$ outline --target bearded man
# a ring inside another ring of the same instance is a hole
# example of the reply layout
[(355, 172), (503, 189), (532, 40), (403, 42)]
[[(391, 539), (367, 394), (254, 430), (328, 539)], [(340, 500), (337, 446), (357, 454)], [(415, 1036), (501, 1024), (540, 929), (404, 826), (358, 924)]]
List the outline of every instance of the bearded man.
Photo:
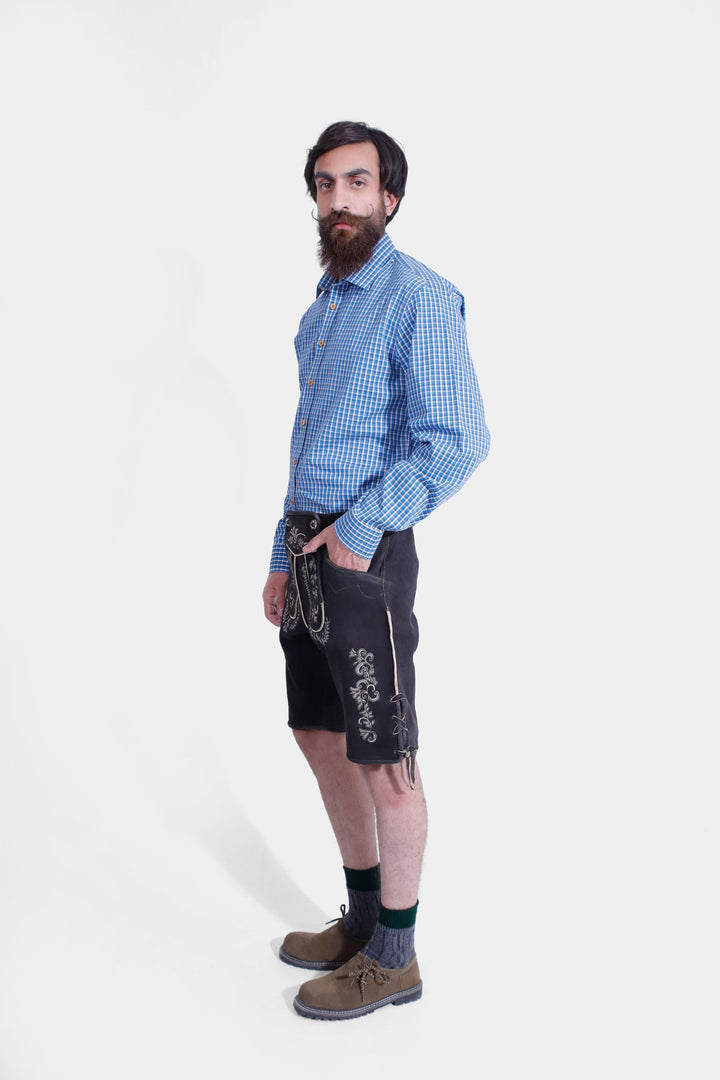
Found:
[(401, 147), (385, 133), (361, 123), (339, 122), (328, 127), (308, 154), (304, 180), (317, 205), (322, 275), (314, 302), (302, 318), (295, 342), (301, 394), (291, 439), (289, 483), (283, 515), (277, 527), (263, 600), (266, 618), (279, 629), (285, 658), (290, 727), (314, 774), (340, 850), (348, 897), (340, 919), (321, 933), (289, 932), (279, 952), (283, 962), (327, 974), (301, 985), (293, 1005), (301, 1016), (345, 1020), (391, 1004), (416, 1001), (423, 991), (414, 943), (420, 874), (427, 829), (426, 804), (416, 758), (418, 743), (413, 656), (419, 636), (413, 609), (418, 567), (412, 527), (461, 487), (489, 451), (489, 435), (466, 337), (464, 299), (454, 286), (421, 263), (397, 251), (385, 230), (404, 196), (408, 165)]

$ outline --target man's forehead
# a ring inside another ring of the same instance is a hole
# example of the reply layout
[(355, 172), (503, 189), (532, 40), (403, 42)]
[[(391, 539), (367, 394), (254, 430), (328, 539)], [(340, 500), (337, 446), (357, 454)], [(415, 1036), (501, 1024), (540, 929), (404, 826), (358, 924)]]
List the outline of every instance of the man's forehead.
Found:
[(317, 159), (315, 167), (315, 177), (322, 173), (333, 176), (351, 173), (355, 170), (369, 172), (379, 176), (379, 158), (377, 150), (372, 142), (367, 142), (347, 144), (336, 148), (323, 154)]

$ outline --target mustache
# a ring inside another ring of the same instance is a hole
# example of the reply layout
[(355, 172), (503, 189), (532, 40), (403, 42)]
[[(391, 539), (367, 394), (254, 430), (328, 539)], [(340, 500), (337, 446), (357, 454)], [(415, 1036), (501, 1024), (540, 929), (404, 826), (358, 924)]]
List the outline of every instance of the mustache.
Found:
[(374, 206), (370, 206), (369, 214), (361, 216), (351, 214), (345, 211), (340, 211), (336, 212), (332, 211), (322, 218), (316, 216), (315, 212), (311, 213), (314, 220), (323, 226), (330, 227), (336, 224), (341, 223), (355, 226), (371, 219), (375, 212)]

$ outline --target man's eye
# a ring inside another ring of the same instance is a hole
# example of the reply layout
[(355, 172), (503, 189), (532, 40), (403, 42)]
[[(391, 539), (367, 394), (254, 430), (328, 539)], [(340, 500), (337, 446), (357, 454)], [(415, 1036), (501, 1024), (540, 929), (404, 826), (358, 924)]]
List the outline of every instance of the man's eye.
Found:
[(359, 179), (355, 179), (353, 182), (353, 186), (364, 186), (365, 184), (364, 180)]

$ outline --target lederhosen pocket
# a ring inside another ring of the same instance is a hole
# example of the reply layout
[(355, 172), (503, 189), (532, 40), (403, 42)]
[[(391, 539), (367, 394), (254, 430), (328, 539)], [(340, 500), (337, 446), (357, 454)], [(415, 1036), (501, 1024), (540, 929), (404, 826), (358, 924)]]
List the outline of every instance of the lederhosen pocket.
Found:
[[(327, 642), (329, 626), (326, 616), (319, 552), (305, 554), (302, 549), (326, 524), (326, 516), (310, 513), (296, 513), (286, 516), (286, 526), (285, 545), (289, 563), (289, 581), (282, 621), (282, 632), (288, 634), (308, 632), (317, 643), (323, 645)], [(338, 515), (327, 516), (327, 524)]]

